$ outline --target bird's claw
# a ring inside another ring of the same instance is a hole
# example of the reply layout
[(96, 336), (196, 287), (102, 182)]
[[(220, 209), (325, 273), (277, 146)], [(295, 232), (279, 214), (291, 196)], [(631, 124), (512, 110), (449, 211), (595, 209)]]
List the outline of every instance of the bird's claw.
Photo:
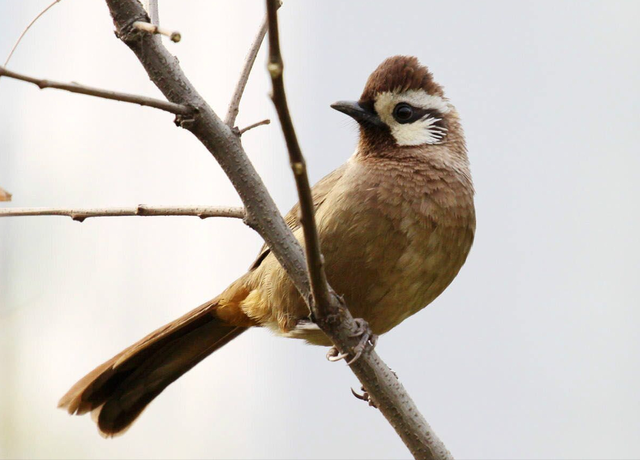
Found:
[[(367, 322), (361, 318), (356, 318), (355, 320), (357, 327), (356, 331), (349, 335), (349, 337), (360, 337), (359, 343), (353, 348), (354, 354), (353, 358), (347, 362), (347, 365), (351, 365), (359, 359), (369, 343), (373, 349), (377, 342), (377, 335), (373, 334)], [(332, 362), (339, 361), (348, 357), (350, 353), (340, 353), (338, 349), (333, 345), (328, 351), (326, 355), (327, 359)]]
[(354, 348), (354, 357), (346, 363), (350, 365), (357, 361), (365, 350), (369, 343), (373, 349), (376, 345), (378, 337), (377, 335), (373, 334), (368, 324), (364, 319), (360, 318), (356, 318), (355, 321), (357, 325), (357, 330), (349, 336), (354, 337), (360, 337), (360, 341)]
[(370, 396), (368, 392), (366, 391), (364, 387), (361, 387), (362, 394), (358, 394), (352, 387), (351, 390), (352, 394), (358, 399), (367, 402), (370, 407), (378, 408), (377, 407), (377, 405), (373, 401)]
[(326, 355), (327, 360), (331, 361), (332, 362), (336, 362), (346, 358), (349, 355), (346, 353), (340, 353), (338, 349), (334, 346), (332, 346), (328, 351)]

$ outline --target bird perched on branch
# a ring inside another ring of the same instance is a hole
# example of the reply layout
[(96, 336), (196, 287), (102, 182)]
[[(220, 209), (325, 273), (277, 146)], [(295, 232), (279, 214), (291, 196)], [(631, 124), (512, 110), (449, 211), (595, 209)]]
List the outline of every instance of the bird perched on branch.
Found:
[[(335, 292), (342, 296), (354, 317), (366, 319), (374, 334), (383, 334), (433, 301), (453, 281), (466, 259), (473, 241), (475, 227), (474, 194), (464, 138), (458, 114), (428, 70), (413, 57), (397, 56), (386, 60), (370, 75), (359, 101), (334, 103), (333, 108), (350, 116), (359, 123), (360, 137), (356, 152), (346, 163), (318, 182), (313, 188), (317, 224), (328, 280)], [(74, 415), (92, 412), (101, 434), (112, 437), (125, 431), (149, 403), (170, 384), (210, 354), (253, 326), (264, 326), (283, 336), (305, 339), (314, 344), (331, 345), (329, 339), (310, 322), (308, 308), (284, 270), (268, 248), (264, 247), (251, 268), (216, 298), (157, 330), (95, 369), (73, 386), (58, 405)], [(296, 237), (303, 241), (296, 205), (286, 218)]]

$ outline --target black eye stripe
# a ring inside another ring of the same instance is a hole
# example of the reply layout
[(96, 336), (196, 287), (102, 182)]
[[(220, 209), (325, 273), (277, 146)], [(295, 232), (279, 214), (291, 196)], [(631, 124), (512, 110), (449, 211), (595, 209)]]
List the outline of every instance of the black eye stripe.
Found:
[[(403, 124), (412, 123), (418, 120), (428, 118), (440, 119), (441, 120), (443, 119), (442, 113), (435, 109), (425, 109), (412, 106), (405, 102), (401, 102), (395, 106), (392, 114), (394, 118), (398, 123)], [(403, 112), (405, 107), (407, 107), (411, 109), (413, 113), (411, 117), (400, 117), (398, 112)], [(436, 126), (441, 123), (441, 121), (436, 122)]]

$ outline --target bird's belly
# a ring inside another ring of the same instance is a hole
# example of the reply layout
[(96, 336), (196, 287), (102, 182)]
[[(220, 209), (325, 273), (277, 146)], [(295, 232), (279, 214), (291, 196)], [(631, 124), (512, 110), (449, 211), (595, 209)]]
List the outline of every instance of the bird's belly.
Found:
[[(340, 263), (327, 259), (327, 272), (330, 284), (338, 294), (343, 296), (352, 316), (366, 319), (374, 333), (379, 335), (387, 332), (405, 319), (422, 309), (439, 296), (455, 277), (465, 260), (471, 245), (467, 230), (448, 227), (436, 229), (422, 237), (407, 239), (401, 242), (399, 238), (384, 242), (378, 241), (375, 247), (366, 245), (360, 246), (361, 252), (352, 251), (349, 264), (343, 264), (344, 258), (339, 259)], [(330, 345), (330, 342), (322, 332), (305, 321), (302, 326), (286, 333), (290, 337), (301, 338), (318, 345)]]
[[(353, 316), (364, 318), (371, 326), (375, 334), (385, 333), (432, 302), (450, 284), (463, 264), (471, 244), (464, 244), (465, 232), (461, 229), (449, 227), (439, 227), (420, 236), (416, 235), (403, 241), (390, 241), (386, 248), (377, 248), (373, 250), (378, 253), (380, 262), (373, 264), (375, 275), (357, 292), (349, 293), (349, 289), (345, 289), (345, 298)], [(359, 286), (360, 274), (370, 272), (364, 267), (368, 261), (354, 261), (350, 275), (331, 283), (339, 294), (340, 288), (346, 284)]]

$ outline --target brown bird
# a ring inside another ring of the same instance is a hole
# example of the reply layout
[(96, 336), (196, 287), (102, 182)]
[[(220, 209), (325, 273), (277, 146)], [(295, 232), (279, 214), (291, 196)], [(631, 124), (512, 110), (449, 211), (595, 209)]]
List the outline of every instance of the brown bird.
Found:
[[(338, 102), (331, 106), (356, 120), (361, 128), (357, 150), (347, 162), (318, 182), (313, 188), (317, 224), (329, 283), (345, 300), (353, 316), (365, 319), (375, 334), (383, 334), (433, 301), (453, 281), (466, 259), (473, 241), (475, 228), (474, 193), (463, 134), (458, 114), (428, 70), (413, 57), (397, 56), (385, 60), (371, 75), (358, 102)], [(253, 326), (266, 326), (278, 335), (304, 339), (314, 344), (331, 345), (327, 337), (310, 321), (308, 308), (283, 269), (267, 247), (263, 248), (251, 268), (216, 298), (157, 330), (95, 369), (73, 386), (58, 404), (72, 414), (92, 413), (101, 433), (111, 437), (125, 431), (149, 403), (170, 384), (206, 357)], [(296, 205), (285, 218), (297, 237), (303, 241)]]

